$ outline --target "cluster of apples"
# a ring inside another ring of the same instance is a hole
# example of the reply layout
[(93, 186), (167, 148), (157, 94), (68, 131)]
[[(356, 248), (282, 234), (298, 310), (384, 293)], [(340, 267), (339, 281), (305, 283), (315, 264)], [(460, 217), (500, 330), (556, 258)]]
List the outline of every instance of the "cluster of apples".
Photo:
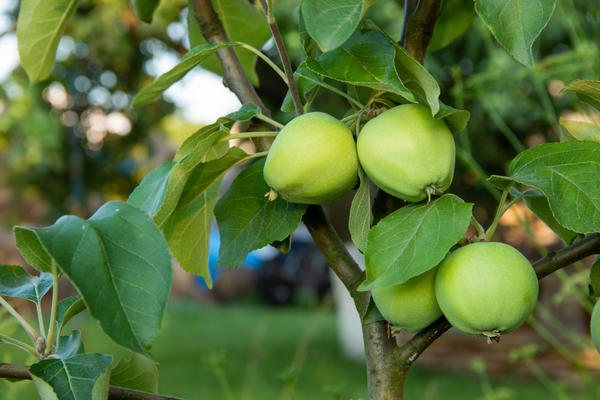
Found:
[[(452, 134), (444, 120), (433, 118), (428, 107), (412, 104), (405, 104), (389, 109), (367, 122), (361, 130), (356, 141), (348, 127), (332, 116), (319, 112), (308, 113), (297, 117), (288, 123), (277, 136), (268, 154), (264, 168), (264, 178), (271, 188), (270, 198), (279, 195), (289, 202), (308, 204), (321, 204), (331, 202), (345, 195), (357, 185), (359, 164), (373, 182), (388, 194), (410, 202), (418, 202), (444, 192), (452, 182), (455, 160), (455, 146)], [(538, 297), (538, 282), (531, 264), (517, 249), (503, 243), (480, 242), (467, 245), (452, 252), (436, 267), (404, 283), (371, 290), (373, 298), (383, 316), (397, 328), (413, 332), (423, 329), (444, 314), (453, 326), (466, 334), (494, 338), (514, 330), (522, 324), (533, 310)]]

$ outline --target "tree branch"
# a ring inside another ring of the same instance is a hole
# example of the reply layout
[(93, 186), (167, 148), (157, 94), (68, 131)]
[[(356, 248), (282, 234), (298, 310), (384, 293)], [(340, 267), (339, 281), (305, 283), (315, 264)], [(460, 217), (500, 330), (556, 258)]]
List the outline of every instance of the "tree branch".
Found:
[[(596, 254), (600, 253), (600, 233), (595, 233), (587, 236), (571, 245), (550, 254), (533, 263), (538, 279), (542, 279), (552, 273), (590, 255)], [(425, 349), (446, 331), (451, 327), (451, 326), (444, 316), (429, 326), (415, 335), (399, 348), (403, 358), (409, 365), (416, 360)]]
[(400, 43), (410, 54), (423, 64), (425, 59), (427, 48), (433, 34), (435, 23), (440, 14), (442, 4), (442, 0), (405, 0), (404, 5), (404, 22), (402, 36)]
[[(166, 396), (113, 386), (109, 386), (109, 394), (108, 398), (111, 400), (184, 400), (176, 397)], [(28, 371), (29, 367), (24, 365), (0, 363), (0, 378), (5, 378), (19, 380), (30, 380), (32, 379)]]
[(269, 0), (260, 0), (261, 7), (262, 7), (266, 17), (280, 56), (286, 77), (288, 86), (294, 105), (296, 114), (300, 115), (304, 113), (304, 109), (302, 103), (296, 83), (294, 79), (293, 72), (277, 23), (274, 17), (273, 18), (272, 6)]

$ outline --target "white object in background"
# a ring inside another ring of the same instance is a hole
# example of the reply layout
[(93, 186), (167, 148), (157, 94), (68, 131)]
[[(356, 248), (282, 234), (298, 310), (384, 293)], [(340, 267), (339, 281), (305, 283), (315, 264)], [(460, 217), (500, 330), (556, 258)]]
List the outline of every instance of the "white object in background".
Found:
[[(338, 277), (330, 270), (332, 286), (332, 290), (337, 313), (338, 337), (344, 354), (349, 358), (361, 361), (365, 359), (364, 346), (361, 323), (360, 318), (356, 309), (352, 298)], [(360, 267), (364, 270), (364, 257), (352, 243), (347, 243), (346, 247), (350, 254)]]

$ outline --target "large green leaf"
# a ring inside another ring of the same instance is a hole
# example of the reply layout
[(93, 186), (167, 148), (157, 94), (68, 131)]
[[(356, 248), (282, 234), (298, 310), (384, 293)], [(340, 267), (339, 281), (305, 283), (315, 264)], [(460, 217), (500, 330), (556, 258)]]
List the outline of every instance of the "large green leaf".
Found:
[(576, 80), (563, 89), (563, 91), (568, 92), (575, 92), (580, 100), (585, 102), (593, 106), (600, 111), (600, 81), (582, 80)]
[(558, 235), (560, 239), (564, 241), (566, 244), (570, 244), (578, 237), (577, 233), (567, 229), (560, 225), (553, 215), (546, 198), (542, 193), (536, 190), (531, 189), (526, 191), (522, 194), (523, 199), (530, 210), (541, 220)]
[(42, 272), (39, 276), (32, 276), (21, 267), (16, 265), (8, 265), (0, 264), (0, 296), (14, 297), (19, 298), (26, 299), (35, 303), (39, 304), (42, 298), (53, 285), (52, 274)]
[(494, 176), (490, 178), (493, 183), (502, 184), (508, 181), (513, 181), (539, 189), (547, 198), (551, 210), (558, 223), (569, 230), (580, 233), (600, 232), (600, 143), (592, 142), (570, 141), (563, 143), (548, 143), (531, 148), (517, 155), (510, 165), (510, 176), (506, 177)]
[(242, 265), (248, 253), (253, 250), (264, 247), (274, 241), (282, 241), (293, 232), (298, 225), (306, 209), (306, 205), (290, 203), (279, 197), (271, 202), (264, 196), (270, 189), (264, 180), (263, 175), (264, 159), (253, 163), (238, 175), (227, 192), (218, 202), (215, 211), (221, 238), (221, 246), (219, 252), (219, 264), (226, 267), (238, 267)]
[(352, 240), (358, 249), (362, 252), (364, 252), (366, 248), (368, 235), (373, 219), (371, 209), (369, 181), (362, 168), (359, 168), (359, 174), (360, 184), (352, 201), (349, 216), (349, 230)]
[(145, 356), (134, 353), (129, 360), (120, 360), (116, 367), (111, 370), (110, 383), (112, 385), (150, 393), (158, 393), (159, 372), (155, 361)]
[(54, 64), (56, 51), (58, 44), (66, 25), (67, 20), (76, 8), (78, 0), (21, 0), (17, 28), (18, 49), (21, 63), (33, 84), (48, 77), (52, 70)]
[(359, 29), (339, 48), (321, 55), (316, 60), (309, 57), (306, 61), (307, 67), (316, 74), (328, 77), (338, 81), (355, 85), (364, 86), (379, 90), (395, 93), (410, 102), (416, 102), (415, 97), (401, 80), (396, 70), (394, 63), (396, 55), (396, 47), (378, 31)]
[(428, 46), (428, 51), (434, 51), (445, 47), (460, 36), (469, 28), (476, 17), (473, 0), (444, 0), (442, 4), (440, 15), (435, 24), (433, 35)]
[(455, 195), (447, 194), (430, 203), (405, 206), (384, 218), (370, 230), (365, 254), (366, 274), (366, 280), (361, 284), (360, 289), (365, 290), (400, 284), (435, 267), (444, 257), (448, 251), (465, 233), (470, 223), (472, 204), (464, 202)]
[(42, 400), (104, 400), (108, 398), (109, 378), (109, 369), (112, 359), (110, 355), (88, 354), (80, 354), (64, 359), (44, 359), (30, 366), (29, 372)]
[(160, 0), (131, 0), (131, 2), (137, 15), (140, 20), (147, 22), (151, 22), (155, 11), (160, 4)]
[(238, 45), (238, 43), (227, 42), (225, 43), (210, 44), (200, 45), (192, 48), (175, 67), (160, 76), (153, 82), (139, 91), (132, 101), (132, 106), (137, 107), (149, 103), (160, 95), (169, 87), (181, 79), (192, 69), (204, 61), (209, 56), (221, 48), (225, 47)]
[[(229, 40), (244, 42), (258, 49), (262, 48), (271, 35), (264, 13), (251, 2), (244, 0), (212, 0), (212, 4), (223, 26)], [(255, 71), (255, 66), (257, 58), (255, 54), (245, 50), (234, 49), (244, 70), (254, 85), (258, 85), (258, 78)], [(192, 12), (188, 12), (188, 34), (191, 46), (193, 47), (207, 43), (200, 30), (198, 23), (194, 17)], [(223, 69), (216, 56), (211, 56), (203, 63), (202, 67), (223, 76)], [(188, 10), (193, 10), (193, 6), (189, 5)]]
[(475, 9), (484, 22), (502, 46), (518, 61), (527, 66), (532, 67), (534, 63), (532, 48), (533, 43), (549, 21), (555, 9), (556, 0), (538, 0), (534, 1), (520, 0), (475, 0)]
[(352, 34), (359, 24), (363, 7), (363, 0), (302, 0), (301, 9), (301, 13), (305, 27), (310, 35), (317, 43), (323, 52), (327, 52), (333, 50), (343, 44)]
[[(82, 296), (92, 316), (98, 320), (106, 333), (119, 344), (138, 352), (147, 352), (160, 327), (170, 290), (172, 277), (171, 260), (164, 238), (149, 216), (140, 210), (124, 203), (114, 201), (104, 204), (88, 221), (75, 216), (63, 216), (52, 226), (41, 228), (15, 227), (17, 243), (36, 241), (38, 246), (28, 248), (42, 249), (46, 257), (54, 259), (62, 271), (66, 274)], [(40, 255), (22, 251), (23, 257), (33, 265)]]

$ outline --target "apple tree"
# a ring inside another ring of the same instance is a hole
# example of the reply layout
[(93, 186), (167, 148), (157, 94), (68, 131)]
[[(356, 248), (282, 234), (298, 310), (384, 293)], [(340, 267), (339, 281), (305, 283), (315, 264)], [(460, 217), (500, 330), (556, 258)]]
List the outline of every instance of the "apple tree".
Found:
[[(401, 399), (408, 370), (428, 346), (453, 326), (467, 334), (495, 340), (519, 327), (531, 313), (538, 297), (538, 280), (568, 265), (600, 251), (600, 127), (586, 122), (561, 121), (561, 140), (520, 150), (506, 171), (481, 182), (497, 198), (496, 211), (487, 229), (475, 218), (472, 204), (451, 193), (457, 155), (468, 161), (455, 139), (469, 123), (469, 111), (441, 101), (441, 86), (424, 64), (428, 49), (444, 47), (462, 35), (477, 18), (507, 54), (530, 69), (536, 66), (535, 42), (557, 8), (557, 0), (530, 2), (487, 0), (404, 0), (404, 15), (394, 15), (390, 27), (381, 27), (367, 16), (380, 3), (373, 0), (302, 0), (297, 3), (299, 16), (294, 31), (302, 49), (302, 59), (293, 66), (276, 19), (279, 2), (270, 0), (190, 0), (186, 7), (190, 49), (177, 65), (137, 92), (131, 107), (143, 108), (198, 65), (222, 74), (225, 85), (238, 97), (243, 107), (194, 132), (177, 150), (173, 158), (147, 174), (125, 202), (107, 202), (88, 219), (65, 215), (46, 228), (14, 227), (15, 244), (27, 262), (41, 273), (35, 277), (15, 265), (0, 265), (0, 302), (30, 335), (30, 344), (2, 334), (0, 343), (19, 347), (37, 359), (31, 366), (0, 364), (0, 377), (33, 380), (41, 399), (168, 398), (157, 393), (149, 352), (164, 315), (171, 284), (171, 256), (186, 270), (211, 282), (208, 267), (209, 232), (215, 216), (221, 236), (220, 266), (238, 268), (250, 251), (269, 245), (286, 252), (296, 228), (302, 221), (351, 296), (362, 321), (369, 399)], [(59, 40), (78, 5), (78, 0), (21, 0), (17, 27), (19, 55), (32, 84), (49, 78)], [(563, 240), (565, 247), (531, 263), (512, 246), (491, 241), (503, 212), (522, 201)], [(135, 357), (111, 370), (111, 355), (84, 352), (78, 331), (62, 332), (64, 324), (86, 308), (113, 341), (135, 352)], [(347, 220), (353, 243), (365, 255), (366, 271), (357, 266), (321, 206), (355, 190)], [(291, 122), (280, 123), (257, 92), (256, 62), (264, 63), (287, 85), (287, 95), (278, 99), (281, 110), (295, 114)], [(39, 306), (42, 296), (52, 292), (51, 316), (34, 328), (3, 297), (24, 298)], [(562, 90), (575, 93), (580, 101), (600, 111), (600, 81), (576, 80)], [(131, 0), (140, 24), (151, 22), (160, 0)], [(338, 96), (346, 104), (336, 118), (317, 108), (323, 94)], [(57, 280), (64, 274), (77, 289), (80, 295), (59, 301)], [(223, 175), (236, 166), (244, 167), (223, 196), (218, 197)], [(127, 374), (146, 377), (142, 391), (124, 388)], [(599, 262), (590, 270), (593, 295), (600, 295)], [(600, 341), (600, 312), (596, 306), (591, 329), (596, 346)], [(412, 337), (400, 345), (387, 329), (414, 332)], [(252, 140), (256, 151), (248, 153), (230, 142), (237, 139)], [(262, 47), (271, 40), (278, 57)], [(370, 181), (379, 188), (372, 199)]]

